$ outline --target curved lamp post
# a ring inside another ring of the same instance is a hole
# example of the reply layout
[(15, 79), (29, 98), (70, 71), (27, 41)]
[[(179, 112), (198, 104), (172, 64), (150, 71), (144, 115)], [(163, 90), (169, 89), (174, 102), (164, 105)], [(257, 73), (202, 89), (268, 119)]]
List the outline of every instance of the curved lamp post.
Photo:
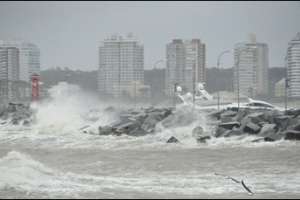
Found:
[[(220, 74), (219, 71), (220, 61), (222, 56), (227, 53), (230, 53), (230, 50), (226, 50), (222, 52), (221, 52), (218, 57), (217, 66), (218, 74)], [(217, 101), (218, 105), (218, 112), (220, 108), (220, 89), (219, 89), (217, 94), (217, 98), (218, 102)]]

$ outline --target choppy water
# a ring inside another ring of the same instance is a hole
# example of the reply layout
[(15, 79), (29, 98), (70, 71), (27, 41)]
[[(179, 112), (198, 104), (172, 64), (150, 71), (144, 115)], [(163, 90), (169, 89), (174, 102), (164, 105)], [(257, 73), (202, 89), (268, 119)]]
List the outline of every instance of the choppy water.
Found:
[[(252, 137), (241, 137), (221, 138), (209, 140), (207, 144), (197, 144), (192, 136), (191, 129), (197, 125), (201, 125), (208, 132), (213, 131), (209, 121), (203, 113), (195, 113), (196, 117), (192, 123), (184, 127), (178, 127), (174, 126), (168, 129), (158, 126), (156, 134), (142, 137), (119, 136), (101, 136), (83, 133), (79, 129), (89, 123), (88, 131), (95, 133), (98, 125), (104, 125), (116, 119), (115, 113), (109, 113), (102, 111), (107, 105), (97, 102), (96, 98), (86, 95), (75, 86), (60, 84), (51, 90), (52, 100), (33, 106), (37, 111), (37, 122), (30, 127), (2, 125), (0, 129), (0, 198), (148, 198), (289, 198), (300, 198), (300, 143), (289, 141), (251, 143)], [(215, 173), (225, 174), (239, 180), (243, 179), (246, 184), (255, 194), (250, 196), (242, 185), (224, 177), (215, 175)], [(165, 144), (166, 140), (173, 135), (180, 139), (181, 144)], [(182, 112), (191, 112), (186, 108), (182, 108)]]

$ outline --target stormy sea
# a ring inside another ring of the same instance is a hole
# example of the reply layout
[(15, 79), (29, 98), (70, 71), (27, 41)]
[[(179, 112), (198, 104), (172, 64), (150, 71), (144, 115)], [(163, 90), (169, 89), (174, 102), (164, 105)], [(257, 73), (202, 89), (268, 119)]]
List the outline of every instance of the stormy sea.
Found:
[[(206, 111), (195, 111), (190, 107), (177, 104), (176, 111), (181, 113), (181, 119), (170, 120), (167, 127), (160, 123), (156, 125), (154, 133), (139, 136), (123, 135), (98, 135), (98, 128), (114, 122), (118, 117), (120, 110), (125, 109), (127, 105), (99, 101), (97, 97), (87, 93), (75, 85), (71, 85), (60, 83), (49, 90), (50, 98), (30, 105), (35, 112), (34, 122), (29, 125), (0, 122), (0, 198), (300, 198), (300, 142), (295, 140), (287, 140), (251, 142), (255, 139), (255, 135), (240, 135), (229, 137), (212, 137), (204, 143), (200, 143), (193, 137), (192, 130), (197, 126), (201, 126), (206, 134), (211, 134), (215, 129), (215, 123), (208, 117)], [(165, 143), (172, 136), (178, 139), (179, 143)], [(180, 124), (180, 122), (187, 119), (188, 123)], [(109, 110), (110, 105), (114, 108)]]

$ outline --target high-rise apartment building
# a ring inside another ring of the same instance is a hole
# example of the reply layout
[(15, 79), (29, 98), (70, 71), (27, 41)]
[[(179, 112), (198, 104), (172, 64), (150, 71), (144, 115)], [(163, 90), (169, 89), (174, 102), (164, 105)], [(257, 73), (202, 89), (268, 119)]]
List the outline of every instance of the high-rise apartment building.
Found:
[(201, 43), (200, 39), (184, 40), (178, 39), (174, 39), (171, 43), (167, 44), (166, 49), (166, 57), (167, 61), (166, 74), (166, 94), (170, 96), (174, 93), (174, 86), (177, 82), (183, 89), (189, 92), (193, 92), (196, 83), (201, 82), (205, 82), (205, 64), (206, 60), (205, 49), (205, 44)]
[(40, 74), (40, 52), (39, 48), (35, 45), (31, 43), (19, 41), (0, 41), (0, 47), (13, 47), (18, 48), (19, 52), (19, 62), (20, 68), (19, 75), (19, 79), (26, 82), (30, 82), (32, 73), (33, 74)]
[(19, 51), (17, 48), (13, 47), (5, 47), (7, 48), (0, 47), (0, 98), (5, 99), (11, 99), (15, 97), (16, 97), (16, 91), (13, 87), (15, 82), (19, 80)]
[(286, 59), (287, 65), (288, 87), (288, 96), (291, 97), (295, 97), (299, 98), (300, 96), (300, 32), (298, 33), (297, 33), (296, 37), (291, 40), (288, 45), (287, 55)]
[(234, 59), (235, 63), (234, 68), (234, 89), (237, 93), (239, 87), (239, 93), (245, 95), (249, 97), (255, 97), (259, 95), (269, 95), (268, 77), (269, 57), (268, 48), (267, 44), (263, 43), (257, 43), (255, 37), (256, 36), (252, 36), (251, 41), (244, 43), (239, 43), (235, 45)]
[(104, 40), (99, 48), (99, 57), (98, 86), (98, 90), (101, 95), (107, 95), (115, 97), (126, 96), (130, 95), (133, 88), (135, 90), (144, 84), (144, 49), (142, 44), (131, 34), (126, 37), (116, 35)]

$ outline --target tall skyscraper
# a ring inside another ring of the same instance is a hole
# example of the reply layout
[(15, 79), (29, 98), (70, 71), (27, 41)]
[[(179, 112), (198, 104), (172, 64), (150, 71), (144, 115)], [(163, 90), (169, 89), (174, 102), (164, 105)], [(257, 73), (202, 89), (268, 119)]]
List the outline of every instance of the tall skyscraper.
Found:
[(13, 47), (5, 47), (7, 48), (0, 47), (0, 98), (7, 99), (11, 99), (15, 97), (16, 97), (15, 91), (13, 87), (15, 84), (13, 83), (19, 80), (19, 51), (17, 48)]
[(288, 86), (288, 96), (291, 97), (300, 97), (300, 32), (298, 33), (297, 33), (296, 37), (291, 40), (288, 45), (287, 56), (287, 66)]
[(267, 44), (263, 43), (256, 43), (255, 35), (251, 35), (250, 41), (246, 43), (239, 43), (235, 45), (234, 62), (235, 60), (234, 71), (234, 89), (237, 93), (239, 87), (239, 93), (251, 97), (255, 97), (259, 95), (268, 95), (269, 90), (268, 87), (268, 73), (269, 61), (268, 48)]
[(167, 44), (166, 49), (166, 57), (167, 61), (166, 74), (166, 94), (170, 96), (174, 93), (174, 86), (176, 83), (180, 85), (185, 90), (189, 92), (193, 92), (194, 87), (197, 82), (205, 82), (205, 67), (206, 57), (205, 44), (201, 43), (200, 39), (184, 40), (178, 39), (174, 39), (171, 43)]
[(104, 40), (99, 48), (99, 54), (98, 89), (99, 93), (103, 95), (107, 95), (115, 97), (125, 96), (129, 95), (134, 87), (138, 87), (144, 84), (144, 50), (143, 45), (139, 43), (137, 39), (130, 33), (127, 37), (123, 37), (118, 35), (115, 35), (110, 38)]
[(13, 47), (18, 48), (19, 52), (19, 62), (20, 64), (19, 79), (26, 82), (30, 82), (32, 73), (33, 74), (40, 74), (40, 52), (39, 48), (35, 45), (31, 43), (20, 41), (0, 41), (0, 47)]

